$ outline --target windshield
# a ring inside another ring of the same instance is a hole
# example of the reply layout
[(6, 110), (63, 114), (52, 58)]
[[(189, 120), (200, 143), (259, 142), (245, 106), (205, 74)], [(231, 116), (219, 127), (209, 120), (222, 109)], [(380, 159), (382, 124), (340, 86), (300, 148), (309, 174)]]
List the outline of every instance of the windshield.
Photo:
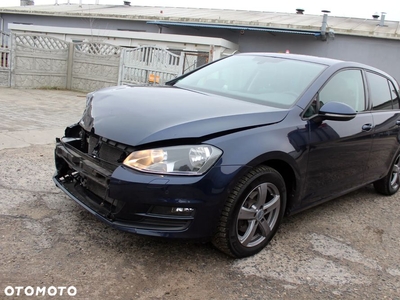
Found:
[(299, 97), (304, 91), (326, 67), (325, 65), (283, 58), (253, 55), (236, 55), (221, 60), (207, 66), (181, 79), (173, 85), (177, 87), (211, 93), (280, 108), (287, 108), (293, 105)]

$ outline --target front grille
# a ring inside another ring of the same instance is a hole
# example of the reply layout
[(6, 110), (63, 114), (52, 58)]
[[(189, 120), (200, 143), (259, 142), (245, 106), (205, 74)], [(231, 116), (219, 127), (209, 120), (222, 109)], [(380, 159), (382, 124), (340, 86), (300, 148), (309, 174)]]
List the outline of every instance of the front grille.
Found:
[(102, 161), (110, 164), (116, 167), (121, 164), (126, 157), (133, 151), (132, 147), (127, 146), (123, 144), (110, 140), (82, 130), (81, 134), (83, 138), (87, 145), (81, 148), (87, 149), (87, 154)]
[(79, 138), (69, 137), (64, 137), (56, 148), (56, 155), (62, 159), (56, 158), (56, 163), (59, 177), (64, 183), (71, 182), (80, 187), (79, 191), (89, 206), (99, 211), (108, 211), (108, 213), (115, 213), (123, 206), (123, 202), (110, 198), (108, 193), (109, 181), (112, 173), (120, 164), (119, 160), (125, 156), (127, 147), (89, 133), (81, 130), (79, 134)]

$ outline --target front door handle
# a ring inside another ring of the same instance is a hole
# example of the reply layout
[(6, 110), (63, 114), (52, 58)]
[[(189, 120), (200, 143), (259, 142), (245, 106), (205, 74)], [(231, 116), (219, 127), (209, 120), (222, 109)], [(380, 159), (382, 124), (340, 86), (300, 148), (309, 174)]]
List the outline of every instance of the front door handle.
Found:
[(367, 132), (372, 130), (373, 127), (372, 124), (365, 124), (362, 126), (362, 130), (364, 131), (368, 131)]
[(396, 125), (400, 126), (400, 120), (397, 120), (396, 123)]

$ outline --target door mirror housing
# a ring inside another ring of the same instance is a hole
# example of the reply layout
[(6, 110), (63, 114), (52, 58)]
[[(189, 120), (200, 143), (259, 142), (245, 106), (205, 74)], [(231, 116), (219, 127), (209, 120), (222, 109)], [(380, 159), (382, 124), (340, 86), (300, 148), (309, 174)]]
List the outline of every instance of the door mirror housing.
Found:
[(313, 121), (318, 122), (325, 120), (342, 121), (348, 121), (354, 118), (357, 114), (355, 110), (350, 106), (344, 103), (340, 102), (330, 102), (325, 104), (320, 108), (319, 113), (312, 118)]

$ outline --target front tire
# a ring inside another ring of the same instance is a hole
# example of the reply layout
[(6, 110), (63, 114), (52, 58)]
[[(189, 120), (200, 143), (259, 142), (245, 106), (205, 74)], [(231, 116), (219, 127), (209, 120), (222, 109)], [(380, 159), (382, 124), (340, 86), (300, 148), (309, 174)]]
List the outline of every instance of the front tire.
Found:
[(239, 258), (250, 256), (255, 254), (262, 250), (269, 242), (275, 234), (282, 220), (286, 205), (286, 190), (285, 183), (281, 175), (275, 170), (266, 166), (259, 166), (252, 170), (243, 177), (234, 188), (228, 198), (223, 209), (217, 232), (213, 239), (213, 244), (223, 252), (231, 256)]
[(386, 176), (379, 180), (375, 182), (374, 183), (374, 187), (377, 192), (382, 194), (385, 195), (392, 195), (394, 194), (399, 190), (400, 186), (400, 154), (397, 154), (397, 155), (391, 167), (390, 171)]

